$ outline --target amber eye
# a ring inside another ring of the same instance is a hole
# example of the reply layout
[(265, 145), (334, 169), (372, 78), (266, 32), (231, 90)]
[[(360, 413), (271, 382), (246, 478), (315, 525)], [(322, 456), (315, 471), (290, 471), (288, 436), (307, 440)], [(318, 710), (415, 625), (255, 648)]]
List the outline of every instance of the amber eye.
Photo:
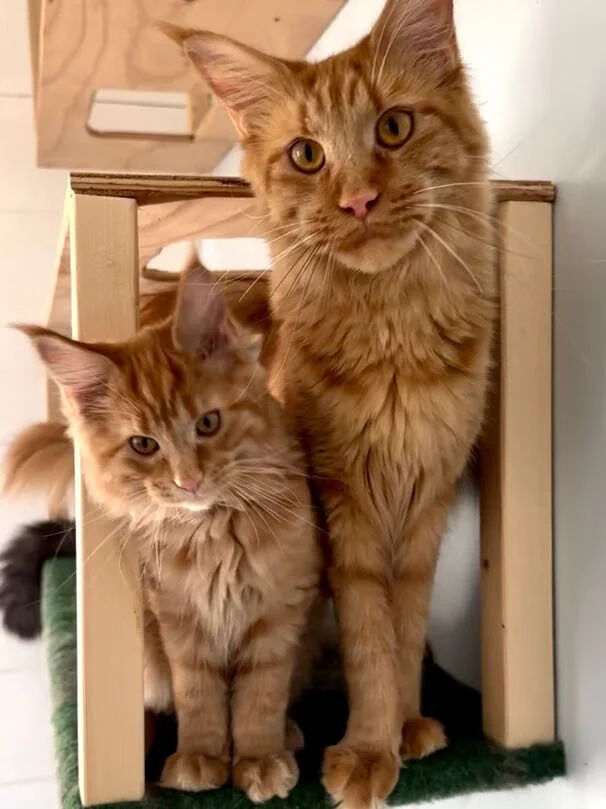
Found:
[(217, 409), (206, 413), (196, 421), (196, 432), (199, 437), (211, 437), (218, 433), (221, 426), (221, 414)]
[(158, 443), (155, 439), (145, 436), (134, 436), (129, 439), (129, 446), (138, 454), (144, 456), (149, 456), (155, 454), (160, 448)]
[(411, 111), (403, 109), (394, 108), (387, 111), (380, 117), (376, 125), (376, 139), (379, 145), (388, 149), (394, 149), (400, 147), (405, 144), (412, 135), (414, 130), (414, 119)]
[(302, 138), (295, 141), (289, 148), (289, 156), (291, 161), (295, 168), (302, 172), (310, 174), (317, 172), (324, 166), (325, 160), (325, 154), (321, 145), (315, 141), (310, 139)]

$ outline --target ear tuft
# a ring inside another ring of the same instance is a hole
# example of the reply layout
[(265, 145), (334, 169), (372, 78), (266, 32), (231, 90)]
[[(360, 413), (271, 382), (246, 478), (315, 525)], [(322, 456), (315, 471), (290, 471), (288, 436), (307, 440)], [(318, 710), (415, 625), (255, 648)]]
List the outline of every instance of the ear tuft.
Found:
[(233, 338), (233, 331), (223, 297), (211, 272), (201, 265), (182, 276), (179, 286), (176, 307), (173, 322), (173, 341), (176, 347), (199, 358), (204, 359), (227, 347)]
[(289, 71), (286, 63), (233, 40), (228, 37), (207, 31), (194, 31), (162, 22), (156, 27), (180, 45), (213, 91), (224, 103), (241, 137), (249, 134), (267, 102), (279, 95), (278, 88), (283, 87)]
[(41, 359), (52, 377), (67, 396), (72, 399), (81, 407), (88, 405), (102, 396), (105, 390), (105, 385), (112, 370), (116, 367), (110, 359), (94, 347), (68, 339), (48, 329), (36, 326), (15, 323), (13, 327), (28, 336)]
[(405, 54), (407, 58), (423, 57), (442, 72), (450, 70), (458, 64), (458, 51), (455, 32), (453, 0), (387, 0), (383, 10), (370, 35), (370, 42), (376, 53), (375, 63), (384, 64), (388, 59), (397, 60), (400, 54)]
[(183, 46), (186, 41), (197, 33), (194, 29), (185, 28), (163, 20), (155, 22), (155, 27), (162, 33), (179, 45)]

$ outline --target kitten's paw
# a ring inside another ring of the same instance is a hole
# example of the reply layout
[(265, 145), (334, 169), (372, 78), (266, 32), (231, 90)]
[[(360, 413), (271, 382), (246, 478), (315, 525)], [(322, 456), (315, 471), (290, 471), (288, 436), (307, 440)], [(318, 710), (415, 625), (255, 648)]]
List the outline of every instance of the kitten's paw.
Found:
[(174, 789), (195, 792), (215, 789), (224, 785), (229, 777), (229, 768), (228, 763), (218, 758), (196, 753), (175, 753), (168, 758), (164, 766), (160, 782), (162, 786)]
[(303, 733), (295, 721), (287, 717), (285, 735), (285, 743), (286, 749), (294, 753), (299, 752), (304, 749), (304, 744), (305, 742)]
[(343, 809), (369, 809), (383, 803), (393, 790), (397, 781), (400, 765), (396, 755), (389, 751), (377, 752), (342, 743), (326, 749), (323, 764), (323, 784), (334, 801), (343, 805)]
[(286, 798), (298, 781), (299, 773), (298, 766), (291, 751), (278, 754), (256, 758), (244, 758), (236, 761), (233, 771), (233, 781), (235, 786), (244, 792), (253, 803), (261, 803), (275, 797)]
[(442, 724), (435, 719), (423, 717), (406, 720), (403, 727), (401, 739), (400, 752), (402, 760), (420, 759), (428, 756), (447, 746), (447, 740)]

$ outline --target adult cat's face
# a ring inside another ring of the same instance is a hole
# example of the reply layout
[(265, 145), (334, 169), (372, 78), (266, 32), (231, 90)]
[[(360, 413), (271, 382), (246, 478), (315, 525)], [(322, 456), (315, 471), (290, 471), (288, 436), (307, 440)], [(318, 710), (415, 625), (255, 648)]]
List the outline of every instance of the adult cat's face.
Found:
[(250, 180), (267, 213), (267, 230), (279, 253), (285, 242), (300, 244), (306, 252), (334, 256), (341, 265), (372, 273), (395, 265), (422, 237), (431, 242), (432, 220), (443, 210), (432, 205), (466, 205), (468, 184), (484, 178), (486, 141), (468, 91), (455, 43), (451, 0), (390, 0), (372, 33), (354, 48), (317, 64), (289, 63), (267, 58), (210, 34), (193, 34), (185, 37), (186, 50), (218, 94), (224, 99), (241, 133), (244, 153), (243, 174)]

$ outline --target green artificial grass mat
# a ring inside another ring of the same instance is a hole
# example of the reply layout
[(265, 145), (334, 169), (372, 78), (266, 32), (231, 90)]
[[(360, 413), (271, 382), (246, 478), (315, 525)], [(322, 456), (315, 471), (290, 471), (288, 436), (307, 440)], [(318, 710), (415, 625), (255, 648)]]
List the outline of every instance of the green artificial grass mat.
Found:
[[(410, 763), (402, 769), (400, 780), (390, 799), (391, 805), (403, 805), (479, 791), (508, 789), (547, 781), (565, 774), (564, 752), (560, 742), (511, 751), (502, 750), (483, 738), (481, 732), (481, 703), (479, 694), (456, 681), (428, 659), (425, 667), (423, 692), (424, 712), (444, 721), (451, 742), (447, 749), (423, 761)], [(45, 564), (43, 587), (43, 620), (47, 645), (53, 703), (53, 727), (62, 809), (79, 809), (77, 749), (76, 629), (75, 566), (73, 559), (57, 559)], [(268, 809), (315, 809), (331, 806), (318, 778), (322, 748), (339, 740), (346, 722), (346, 704), (335, 655), (327, 653), (313, 689), (304, 696), (294, 714), (306, 736), (306, 749), (300, 756), (301, 780), (286, 800), (274, 799), (267, 804)], [(252, 805), (242, 793), (230, 787), (206, 793), (188, 794), (150, 786), (143, 801), (118, 806), (146, 809), (249, 809)], [(155, 744), (148, 756), (147, 771), (150, 780), (157, 776), (164, 758), (176, 741), (174, 724), (166, 720), (157, 729)]]

